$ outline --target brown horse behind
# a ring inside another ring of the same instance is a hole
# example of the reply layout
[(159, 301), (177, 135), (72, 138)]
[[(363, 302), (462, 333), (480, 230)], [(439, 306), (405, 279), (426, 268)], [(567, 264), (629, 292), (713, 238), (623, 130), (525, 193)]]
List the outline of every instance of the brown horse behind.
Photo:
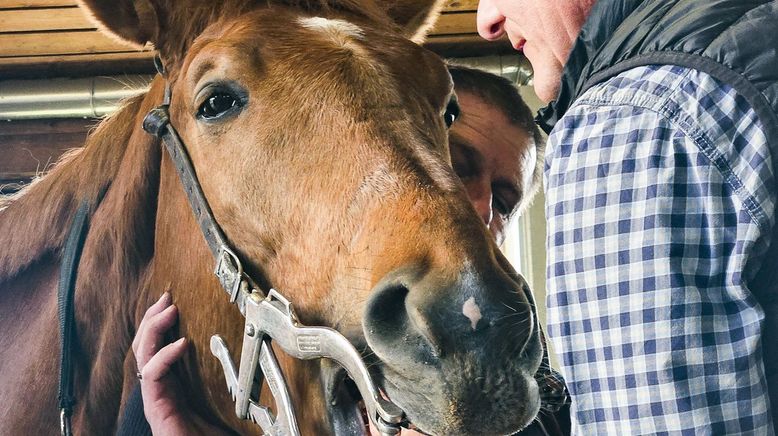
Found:
[[(538, 410), (538, 393), (532, 377), (539, 363), (540, 349), (529, 293), (494, 245), (449, 166), (444, 112), (451, 96), (451, 81), (441, 60), (407, 39), (421, 36), (440, 7), (440, 1), (326, 2), (91, 0), (83, 3), (110, 32), (139, 45), (151, 40), (161, 52), (173, 92), (171, 119), (186, 143), (204, 191), (223, 230), (261, 286), (278, 289), (293, 302), (304, 324), (335, 327), (362, 351), (383, 391), (422, 429), (433, 434), (508, 434), (526, 425)], [(148, 94), (132, 99), (97, 127), (82, 150), (72, 152), (47, 175), (13, 198), (0, 201), (0, 434), (53, 434), (59, 426), (56, 399), (58, 344), (56, 290), (64, 238), (77, 207), (84, 199), (95, 205), (77, 282), (76, 435), (113, 433), (136, 374), (130, 343), (145, 310), (164, 290), (171, 290), (180, 314), (179, 334), (191, 338), (193, 347), (177, 370), (195, 418), (234, 432), (257, 433), (255, 425), (236, 419), (218, 361), (207, 351), (210, 335), (220, 334), (237, 350), (242, 332), (242, 318), (223, 295), (212, 273), (212, 261), (171, 163), (156, 140), (139, 129), (144, 115), (162, 101), (164, 80), (158, 76)], [(340, 393), (325, 390), (325, 362), (280, 358), (301, 418), (301, 431), (307, 435), (343, 432), (362, 420), (353, 404), (331, 404)]]

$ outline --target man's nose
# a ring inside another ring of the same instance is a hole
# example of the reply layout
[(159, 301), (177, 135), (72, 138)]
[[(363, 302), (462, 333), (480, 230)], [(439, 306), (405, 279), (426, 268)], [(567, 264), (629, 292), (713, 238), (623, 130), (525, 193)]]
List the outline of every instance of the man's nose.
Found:
[(492, 201), (492, 196), (490, 191), (489, 193), (481, 198), (479, 198), (475, 205), (479, 215), (487, 227), (489, 227), (491, 223), (493, 218)]
[(477, 12), (477, 29), (480, 36), (487, 40), (495, 40), (503, 36), (505, 32), (504, 27), (505, 17), (499, 12), (494, 3), (493, 0), (480, 0)]
[(491, 224), (493, 218), (492, 201), (492, 193), (491, 188), (488, 183), (483, 183), (479, 180), (466, 184), (466, 190), (469, 198), (476, 210), (478, 214), (487, 227)]

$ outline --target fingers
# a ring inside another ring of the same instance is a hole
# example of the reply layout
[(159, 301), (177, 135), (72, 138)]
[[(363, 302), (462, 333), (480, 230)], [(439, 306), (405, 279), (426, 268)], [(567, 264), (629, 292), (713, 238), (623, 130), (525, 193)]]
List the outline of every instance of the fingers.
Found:
[(182, 401), (183, 397), (178, 385), (178, 381), (172, 374), (168, 375), (173, 364), (180, 359), (186, 351), (188, 342), (183, 338), (165, 346), (150, 359), (141, 371), (142, 378), (140, 384), (144, 408), (144, 412), (153, 434), (166, 435), (182, 435), (204, 434), (196, 431), (192, 431), (191, 424), (187, 418), (189, 412), (183, 405), (187, 401)]
[(146, 320), (142, 329), (138, 330), (139, 343), (135, 352), (138, 368), (142, 369), (164, 343), (164, 334), (177, 322), (178, 312), (176, 306), (170, 305), (165, 308), (160, 312)]
[(141, 322), (138, 327), (137, 332), (132, 344), (133, 352), (137, 354), (140, 342), (141, 334), (148, 320), (161, 312), (171, 304), (171, 297), (169, 292), (165, 292), (146, 312)]
[(176, 341), (164, 347), (151, 357), (141, 370), (143, 383), (158, 381), (168, 373), (172, 365), (181, 358), (186, 351), (188, 343), (186, 338), (181, 338)]

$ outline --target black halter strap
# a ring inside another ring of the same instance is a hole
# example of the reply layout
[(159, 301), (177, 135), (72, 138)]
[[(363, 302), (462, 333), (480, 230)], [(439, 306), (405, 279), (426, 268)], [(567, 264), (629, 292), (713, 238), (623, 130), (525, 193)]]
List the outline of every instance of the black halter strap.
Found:
[[(205, 197), (188, 154), (176, 130), (170, 122), (169, 110), (171, 95), (170, 86), (166, 85), (163, 104), (151, 110), (143, 121), (143, 129), (150, 134), (161, 139), (173, 162), (180, 180), (183, 186), (192, 210), (203, 235), (216, 262), (215, 273), (221, 285), (230, 296), (230, 303), (237, 303), (242, 313), (244, 305), (241, 296), (249, 293), (248, 289), (259, 289), (245, 273), (238, 257), (230, 247), (224, 234), (214, 218), (212, 211)], [(164, 78), (165, 73), (161, 62), (157, 56), (155, 60), (155, 65), (160, 73)], [(246, 292), (241, 293), (242, 287)]]
[(75, 315), (74, 300), (78, 268), (88, 231), (90, 206), (88, 201), (84, 201), (77, 211), (70, 228), (65, 246), (61, 267), (58, 291), (58, 312), (60, 335), (60, 365), (58, 395), (58, 406), (60, 410), (60, 429), (63, 436), (72, 436), (71, 419), (74, 405), (75, 405), (73, 356), (77, 342), (77, 333), (75, 323)]

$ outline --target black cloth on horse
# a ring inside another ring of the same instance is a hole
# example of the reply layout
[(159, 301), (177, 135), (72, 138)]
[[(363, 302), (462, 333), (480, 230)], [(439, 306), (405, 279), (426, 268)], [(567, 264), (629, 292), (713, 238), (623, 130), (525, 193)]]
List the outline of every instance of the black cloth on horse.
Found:
[(152, 431), (145, 417), (140, 382), (135, 384), (125, 406), (124, 411), (119, 424), (116, 436), (152, 436)]

